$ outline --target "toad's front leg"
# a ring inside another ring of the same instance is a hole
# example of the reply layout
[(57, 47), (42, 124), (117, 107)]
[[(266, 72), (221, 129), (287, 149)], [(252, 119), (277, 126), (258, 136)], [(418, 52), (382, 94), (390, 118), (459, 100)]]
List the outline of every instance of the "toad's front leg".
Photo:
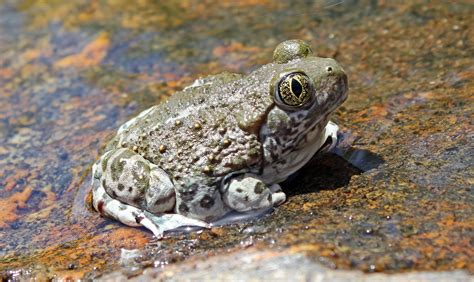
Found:
[(251, 174), (243, 174), (231, 179), (229, 183), (222, 189), (223, 191), (222, 195), (224, 201), (228, 206), (237, 211), (242, 212), (253, 210), (269, 208), (274, 206), (278, 206), (286, 200), (286, 196), (282, 191), (278, 184), (274, 184), (269, 187), (258, 178), (258, 176)]
[(105, 153), (93, 168), (92, 184), (93, 192), (93, 205), (95, 209), (105, 216), (111, 217), (127, 225), (134, 226), (143, 226), (152, 231), (157, 238), (161, 238), (164, 231), (183, 226), (194, 226), (209, 227), (206, 222), (189, 218), (178, 214), (170, 213), (175, 205), (176, 198), (173, 184), (165, 172), (130, 149), (120, 148)]

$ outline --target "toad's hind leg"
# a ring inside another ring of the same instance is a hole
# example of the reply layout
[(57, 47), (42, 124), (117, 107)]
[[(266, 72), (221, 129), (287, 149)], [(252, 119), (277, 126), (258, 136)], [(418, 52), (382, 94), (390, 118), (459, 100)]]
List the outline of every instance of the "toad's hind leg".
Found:
[(161, 169), (133, 151), (126, 148), (118, 148), (105, 153), (93, 167), (93, 174), (92, 179), (94, 208), (102, 214), (116, 219), (125, 224), (133, 226), (142, 225), (151, 230), (157, 237), (161, 237), (163, 232), (180, 226), (193, 225), (207, 227), (205, 222), (189, 219), (183, 216), (172, 214), (162, 214), (168, 211), (172, 211), (176, 201), (174, 186), (166, 173)]
[(161, 239), (165, 231), (172, 230), (184, 226), (197, 226), (205, 228), (211, 227), (205, 222), (193, 219), (177, 214), (151, 214), (151, 213), (123, 203), (110, 197), (102, 186), (98, 182), (93, 180), (93, 205), (95, 209), (105, 216), (113, 218), (129, 226), (143, 226), (148, 229), (154, 234), (156, 238)]
[(112, 198), (122, 202), (153, 213), (171, 211), (175, 204), (175, 193), (174, 186), (166, 172), (142, 157), (142, 156), (127, 148), (118, 148), (105, 153), (97, 163), (93, 166), (93, 178), (99, 180), (100, 185), (104, 188), (106, 193)]

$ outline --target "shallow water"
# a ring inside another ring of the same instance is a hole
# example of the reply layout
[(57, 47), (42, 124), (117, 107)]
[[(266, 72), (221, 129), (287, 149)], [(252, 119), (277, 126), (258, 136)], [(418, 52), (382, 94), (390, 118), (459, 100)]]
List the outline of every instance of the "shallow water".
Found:
[[(277, 250), (285, 254), (295, 252), (334, 268), (395, 272), (411, 270), (474, 270), (474, 225), (472, 96), (474, 85), (473, 4), (468, 1), (453, 3), (438, 1), (384, 2), (370, 1), (136, 1), (4, 1), (0, 2), (0, 208), (0, 277), (95, 277), (121, 268), (121, 248), (140, 250), (141, 257), (131, 272), (136, 275), (145, 267), (184, 263), (200, 257), (218, 257), (226, 252)], [(87, 193), (90, 167), (116, 129), (135, 114), (165, 99), (200, 76), (227, 71), (246, 73), (270, 61), (273, 49), (278, 43), (289, 38), (308, 40), (317, 55), (336, 58), (348, 73), (350, 88), (349, 100), (333, 115), (333, 121), (340, 125), (343, 138), (337, 150), (313, 161), (282, 185), (289, 198), (283, 206), (257, 220), (228, 225), (186, 235), (175, 235), (156, 244), (147, 230), (130, 228), (98, 216), (88, 205)]]

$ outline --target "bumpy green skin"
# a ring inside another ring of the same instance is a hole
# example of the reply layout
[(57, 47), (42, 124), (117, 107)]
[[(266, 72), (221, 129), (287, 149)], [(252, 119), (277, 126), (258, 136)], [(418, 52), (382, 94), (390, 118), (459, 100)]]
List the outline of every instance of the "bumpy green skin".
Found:
[[(221, 77), (210, 86), (196, 87), (174, 94), (168, 101), (153, 108), (150, 113), (117, 136), (115, 142), (116, 146), (130, 148), (148, 160), (164, 169), (178, 182), (190, 175), (204, 179), (210, 184), (214, 182), (216, 177), (224, 176), (230, 172), (257, 165), (261, 159), (261, 145), (258, 139), (258, 131), (261, 125), (265, 120), (266, 114), (274, 103), (271, 95), (259, 95), (268, 91), (268, 84), (249, 84), (248, 78), (235, 80), (235, 75), (228, 74)], [(233, 78), (232, 82), (221, 82)]]
[(273, 61), (279, 64), (283, 64), (295, 59), (309, 56), (312, 52), (310, 46), (305, 42), (301, 40), (296, 39), (292, 40), (288, 40), (281, 43), (275, 48), (273, 55)]

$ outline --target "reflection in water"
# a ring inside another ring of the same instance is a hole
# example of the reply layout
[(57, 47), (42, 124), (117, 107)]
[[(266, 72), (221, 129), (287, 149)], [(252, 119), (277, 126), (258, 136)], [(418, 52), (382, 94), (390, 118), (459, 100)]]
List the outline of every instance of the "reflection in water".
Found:
[(338, 145), (331, 151), (334, 153), (343, 158), (356, 167), (364, 172), (371, 170), (379, 166), (384, 163), (384, 160), (378, 155), (367, 150), (363, 150), (355, 148), (351, 146), (355, 139), (348, 131), (343, 133), (339, 132), (338, 135)]
[(339, 156), (340, 156), (356, 167), (364, 172), (371, 170), (379, 166), (384, 163), (384, 160), (378, 155), (367, 150), (362, 150), (351, 147), (349, 148), (336, 148), (332, 151)]
[[(223, 217), (211, 223), (211, 227), (216, 227), (225, 225), (241, 223), (245, 223), (250, 221), (259, 219), (273, 212), (274, 208), (267, 208), (265, 209), (255, 210), (247, 212), (242, 212), (232, 211), (228, 213)], [(187, 233), (199, 231), (205, 229), (197, 226), (183, 226), (166, 232), (166, 235), (171, 235)]]
[(216, 221), (211, 224), (213, 226), (219, 226), (228, 224), (245, 222), (251, 220), (258, 219), (266, 215), (271, 213), (274, 209), (272, 208), (264, 208), (266, 209), (254, 210), (243, 213), (234, 211), (230, 212), (224, 217)]

